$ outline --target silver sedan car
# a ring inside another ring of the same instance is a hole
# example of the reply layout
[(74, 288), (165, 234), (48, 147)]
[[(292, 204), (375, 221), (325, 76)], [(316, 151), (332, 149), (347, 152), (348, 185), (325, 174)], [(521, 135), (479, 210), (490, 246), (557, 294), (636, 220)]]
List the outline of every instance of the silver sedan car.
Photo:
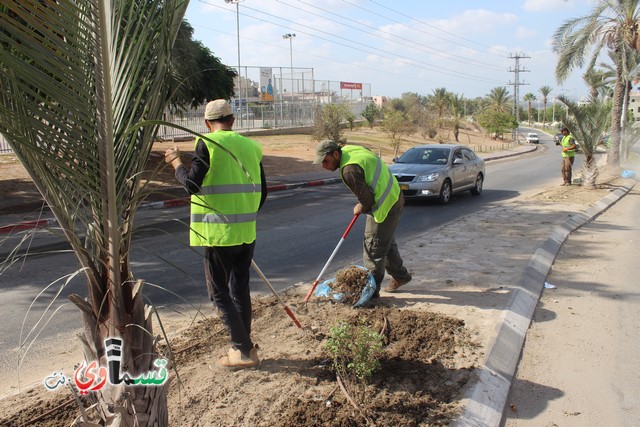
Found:
[(484, 160), (479, 157), (469, 148), (463, 145), (449, 144), (432, 144), (412, 147), (401, 156), (394, 160), (394, 164), (389, 166), (391, 173), (396, 177), (405, 198), (412, 198), (435, 197), (443, 204), (448, 203), (453, 193), (468, 190), (475, 195), (479, 195), (482, 191), (485, 174), (485, 167)]

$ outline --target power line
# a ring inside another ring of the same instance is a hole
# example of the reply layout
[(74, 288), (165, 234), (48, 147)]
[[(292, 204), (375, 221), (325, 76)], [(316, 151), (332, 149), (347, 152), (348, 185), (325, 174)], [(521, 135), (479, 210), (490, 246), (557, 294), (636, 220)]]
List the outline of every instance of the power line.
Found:
[[(440, 49), (429, 47), (415, 41), (386, 31), (382, 31), (378, 28), (338, 14), (311, 4), (302, 0), (298, 0), (298, 2), (332, 15), (337, 16), (343, 19), (364, 27), (369, 28), (377, 32), (382, 32), (387, 35), (412, 44), (416, 50), (435, 55), (444, 57), (460, 63), (472, 65), (478, 65), (495, 70), (503, 70), (500, 67), (490, 64), (460, 56)], [(377, 34), (360, 29), (329, 18), (325, 16), (311, 12), (280, 0), (276, 0), (277, 2), (302, 11), (322, 18), (357, 31), (388, 41), (406, 46), (407, 45), (390, 39), (387, 39)], [(424, 33), (425, 32), (400, 24), (406, 27), (413, 30)], [(344, 0), (347, 4), (353, 4)], [(354, 4), (355, 7), (362, 8)]]
[[(369, 0), (370, 2), (399, 15), (407, 18), (443, 33), (447, 34), (465, 41), (485, 48), (489, 50), (500, 52), (498, 55), (498, 53), (484, 52), (488, 54), (499, 57), (504, 58), (505, 52), (502, 52), (492, 47), (484, 45), (475, 41), (462, 37), (458, 35), (439, 28), (416, 18), (397, 11), (379, 3), (379, 2), (373, 0)], [(468, 46), (436, 35), (434, 34), (422, 31), (423, 33), (462, 47), (468, 47)], [(361, 7), (346, 0), (342, 1), (346, 3), (378, 16), (389, 19), (389, 17), (377, 13)], [(392, 21), (403, 25), (407, 25), (396, 21)]]
[[(437, 72), (455, 77), (465, 78), (465, 79), (495, 84), (499, 81), (479, 77), (475, 75), (465, 73), (455, 72), (448, 69), (419, 61), (414, 59), (399, 55), (359, 42), (351, 41), (353, 43), (372, 50), (361, 49), (347, 44), (298, 29), (295, 30), (299, 33), (305, 34), (318, 39), (323, 40), (362, 52), (374, 54), (386, 59), (393, 60), (400, 58), (402, 63), (406, 65)], [(345, 41), (350, 41), (342, 37), (302, 24), (296, 22), (261, 10), (252, 8), (244, 5), (243, 10), (250, 10), (294, 25), (300, 28), (304, 28), (324, 34), (333, 38)], [(254, 19), (260, 22), (267, 22), (283, 28), (290, 28), (292, 25), (285, 26), (278, 23), (244, 13), (241, 13), (241, 15)], [(200, 2), (225, 10), (229, 10), (208, 1), (200, 0)], [(387, 54), (383, 56), (380, 52)], [(414, 62), (420, 66), (414, 64)]]

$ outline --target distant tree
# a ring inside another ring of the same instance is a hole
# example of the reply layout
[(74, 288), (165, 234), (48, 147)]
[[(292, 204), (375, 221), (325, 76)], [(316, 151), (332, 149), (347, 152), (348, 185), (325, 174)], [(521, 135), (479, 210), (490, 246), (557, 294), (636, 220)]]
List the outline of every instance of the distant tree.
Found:
[(449, 99), (450, 105), (449, 110), (451, 114), (450, 121), (456, 142), (459, 142), (459, 134), (460, 130), (464, 123), (464, 106), (465, 100), (463, 95), (454, 94), (450, 94)]
[(435, 138), (438, 132), (438, 121), (436, 117), (434, 112), (428, 109), (424, 108), (418, 113), (417, 119), (416, 126), (419, 133), (424, 139), (431, 139)]
[(506, 113), (506, 112), (510, 111), (512, 98), (509, 93), (505, 87), (494, 87), (487, 96), (488, 108), (498, 112)]
[(350, 111), (346, 105), (342, 104), (324, 104), (326, 105), (317, 107), (314, 122), (314, 127), (312, 135), (314, 140), (319, 141), (326, 139), (330, 139), (339, 143), (343, 143), (346, 142), (344, 136), (344, 128), (343, 124), (347, 119)]
[(528, 122), (530, 126), (531, 124), (532, 102), (536, 100), (536, 96), (532, 93), (528, 93), (524, 95), (523, 100), (527, 102), (528, 104), (528, 111), (527, 109), (528, 117)]
[(423, 109), (427, 104), (426, 98), (414, 92), (406, 92), (401, 95), (401, 98), (405, 112), (409, 113), (412, 111), (417, 111)]
[(590, 99), (594, 99), (599, 98), (603, 91), (603, 88), (607, 88), (606, 76), (607, 72), (605, 70), (596, 68), (591, 68), (583, 74), (583, 80), (589, 89)]
[(492, 136), (492, 139), (496, 139), (504, 134), (505, 131), (513, 129), (517, 127), (517, 119), (511, 114), (490, 109), (486, 109), (476, 115), (476, 119), (481, 126)]
[(539, 89), (539, 91), (542, 95), (543, 105), (543, 112), (544, 110), (543, 119), (543, 128), (547, 127), (546, 126), (546, 108), (548, 101), (548, 96), (552, 90), (552, 88), (548, 86), (544, 86)]
[(390, 99), (385, 108), (388, 109), (393, 109), (393, 110), (405, 112), (406, 111), (404, 101), (400, 98), (394, 98)]
[(354, 114), (350, 109), (346, 108), (345, 107), (344, 116), (344, 120), (348, 123), (350, 131), (351, 130), (353, 130), (356, 118)]
[(194, 108), (210, 100), (217, 99), (229, 99), (234, 93), (234, 77), (237, 75), (236, 71), (222, 64), (219, 58), (215, 57), (210, 50), (199, 41), (191, 39), (195, 30), (187, 21), (183, 19), (173, 49), (172, 65), (173, 71), (170, 75), (169, 86), (172, 94), (170, 106), (174, 109)]
[(411, 134), (415, 132), (414, 128), (408, 123), (406, 115), (404, 112), (391, 109), (386, 109), (384, 112), (384, 119), (381, 126), (382, 130), (390, 137), (390, 146), (394, 151), (394, 157), (398, 156), (399, 151), (402, 140), (402, 136)]
[(366, 107), (361, 114), (367, 121), (371, 129), (375, 125), (376, 121), (382, 117), (382, 111), (375, 103), (370, 103)]
[(439, 120), (442, 120), (446, 113), (450, 103), (449, 96), (449, 92), (444, 88), (438, 88), (433, 90), (433, 94), (428, 98), (429, 105), (437, 112), (437, 116)]

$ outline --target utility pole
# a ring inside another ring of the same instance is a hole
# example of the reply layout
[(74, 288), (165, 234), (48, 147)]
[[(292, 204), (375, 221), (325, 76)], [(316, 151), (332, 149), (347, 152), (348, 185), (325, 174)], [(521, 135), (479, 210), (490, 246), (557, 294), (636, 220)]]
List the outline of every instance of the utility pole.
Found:
[(513, 136), (514, 140), (518, 140), (519, 130), (519, 86), (524, 85), (528, 85), (528, 83), (520, 82), (519, 77), (519, 72), (529, 72), (529, 70), (523, 69), (520, 68), (520, 59), (531, 58), (528, 56), (524, 56), (524, 54), (520, 54), (516, 53), (515, 55), (509, 54), (509, 57), (515, 60), (515, 68), (508, 71), (510, 72), (514, 72), (514, 83), (508, 82), (509, 85), (513, 84), (514, 91), (513, 113), (516, 118), (518, 125)]
[(237, 112), (239, 120), (239, 127), (242, 128), (243, 124), (242, 97), (242, 74), (241, 70), (240, 49), (240, 32), (239, 3), (244, 0), (225, 0), (225, 3), (230, 4), (236, 4), (236, 17), (237, 43), (238, 71), (238, 96), (237, 94), (238, 107)]

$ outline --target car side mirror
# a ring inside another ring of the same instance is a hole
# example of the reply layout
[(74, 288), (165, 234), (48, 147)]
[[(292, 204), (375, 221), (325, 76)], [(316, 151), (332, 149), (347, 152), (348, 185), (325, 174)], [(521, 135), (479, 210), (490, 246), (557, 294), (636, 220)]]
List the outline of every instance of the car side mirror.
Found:
[(455, 158), (453, 161), (454, 166), (456, 164), (463, 164), (464, 162), (465, 161), (461, 158)]
[(398, 157), (394, 157), (392, 160), (393, 163), (396, 163), (398, 159)]

